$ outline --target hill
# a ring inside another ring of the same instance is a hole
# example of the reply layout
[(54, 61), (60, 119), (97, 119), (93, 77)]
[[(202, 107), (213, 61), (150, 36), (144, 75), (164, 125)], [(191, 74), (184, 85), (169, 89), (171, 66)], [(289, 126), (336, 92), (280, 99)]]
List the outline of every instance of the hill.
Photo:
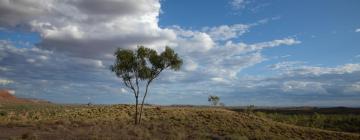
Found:
[(1, 89), (0, 90), (0, 102), (12, 102), (16, 103), (25, 102), (25, 100), (19, 99), (15, 97), (15, 96), (11, 94), (9, 90)]
[(4, 89), (0, 89), (0, 103), (18, 103), (16, 104), (21, 103), (50, 103), (47, 101), (36, 99), (30, 99), (18, 98), (12, 94), (11, 95), (11, 91), (9, 90)]
[(360, 135), (352, 133), (348, 133), (329, 131), (318, 129), (290, 125), (251, 115), (240, 112), (236, 112), (224, 109), (216, 108), (171, 107), (146, 107), (145, 114), (142, 125), (136, 127), (132, 123), (132, 114), (135, 107), (128, 105), (96, 106), (62, 105), (31, 105), (23, 108), (12, 106), (4, 106), (2, 109), (3, 115), (0, 115), (0, 139), (16, 138), (57, 139), (324, 139), (328, 140), (335, 139), (360, 139)]

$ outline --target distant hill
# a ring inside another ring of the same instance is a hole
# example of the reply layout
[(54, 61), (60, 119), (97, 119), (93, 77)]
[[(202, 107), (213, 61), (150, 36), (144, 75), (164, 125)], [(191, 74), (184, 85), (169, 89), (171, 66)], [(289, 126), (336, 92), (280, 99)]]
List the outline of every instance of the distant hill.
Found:
[(11, 91), (6, 89), (0, 89), (0, 103), (50, 103), (50, 102), (38, 99), (32, 99), (18, 98), (12, 94), (11, 95)]

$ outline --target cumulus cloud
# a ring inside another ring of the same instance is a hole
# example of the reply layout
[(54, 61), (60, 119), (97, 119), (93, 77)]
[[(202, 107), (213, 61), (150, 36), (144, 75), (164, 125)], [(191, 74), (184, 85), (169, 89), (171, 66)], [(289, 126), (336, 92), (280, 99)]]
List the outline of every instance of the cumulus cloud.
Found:
[(106, 54), (111, 53), (118, 47), (129, 48), (134, 47), (138, 44), (147, 45), (155, 48), (157, 43), (162, 45), (168, 40), (173, 40), (176, 36), (171, 30), (159, 28), (157, 23), (160, 9), (160, 4), (158, 0), (142, 0), (138, 1), (118, 0), (107, 0), (103, 1), (93, 0), (71, 0), (67, 1), (47, 0), (43, 0), (35, 1), (31, 0), (21, 1), (10, 1), (6, 0), (1, 2), (1, 16), (0, 25), (9, 26), (23, 25), (27, 26), (33, 31), (39, 32), (42, 38), (41, 43), (37, 45), (44, 49), (60, 51), (73, 55), (96, 58), (104, 58)]
[(185, 62), (185, 69), (189, 70), (189, 68), (195, 69), (195, 64), (190, 62), (196, 62), (196, 72), (200, 74), (204, 77), (220, 77), (224, 78), (228, 80), (230, 79), (234, 80), (237, 76), (237, 73), (244, 69), (260, 63), (267, 59), (260, 53), (264, 49), (271, 48), (281, 46), (288, 46), (295, 45), (301, 43), (301, 42), (293, 38), (287, 38), (270, 41), (251, 44), (244, 43), (242, 42), (238, 43), (234, 43), (231, 41), (227, 41), (223, 43), (215, 40), (211, 38), (208, 34), (203, 32), (183, 29), (179, 27), (173, 28), (178, 35), (178, 41), (174, 43), (180, 46), (175, 48), (179, 53), (187, 59)]

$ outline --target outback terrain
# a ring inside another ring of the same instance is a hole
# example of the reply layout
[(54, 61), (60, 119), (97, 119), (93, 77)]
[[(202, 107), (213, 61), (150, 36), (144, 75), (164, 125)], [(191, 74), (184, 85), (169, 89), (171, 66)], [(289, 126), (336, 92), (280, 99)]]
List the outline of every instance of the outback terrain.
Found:
[(64, 105), (44, 103), (24, 102), (1, 102), (0, 113), (0, 139), (239, 139), (243, 140), (250, 139), (349, 139), (360, 139), (359, 133), (339, 132), (307, 127), (303, 127), (279, 122), (263, 116), (263, 118), (255, 113), (249, 113), (245, 111), (233, 111), (225, 108), (203, 107), (172, 107), (146, 106), (142, 124), (138, 126), (133, 125), (133, 114), (134, 106), (130, 105)]
[(279, 122), (271, 119), (264, 114), (252, 113), (247, 110), (231, 110), (226, 108), (206, 107), (198, 107), (184, 106), (180, 107), (172, 106), (146, 106), (143, 121), (138, 127), (133, 124), (133, 118), (134, 106), (130, 105), (68, 105), (52, 104), (45, 102), (36, 102), (32, 100), (18, 99), (10, 94), (2, 91), (0, 101), (0, 139), (236, 139), (244, 140), (251, 139), (350, 139), (360, 139), (360, 133), (339, 132), (307, 127), (303, 127)]

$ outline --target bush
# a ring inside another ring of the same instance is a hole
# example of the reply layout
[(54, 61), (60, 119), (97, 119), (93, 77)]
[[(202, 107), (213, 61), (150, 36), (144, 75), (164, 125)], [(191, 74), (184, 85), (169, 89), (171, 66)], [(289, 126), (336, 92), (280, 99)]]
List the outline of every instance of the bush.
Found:
[(0, 111), (0, 116), (7, 116), (8, 113), (5, 111)]

